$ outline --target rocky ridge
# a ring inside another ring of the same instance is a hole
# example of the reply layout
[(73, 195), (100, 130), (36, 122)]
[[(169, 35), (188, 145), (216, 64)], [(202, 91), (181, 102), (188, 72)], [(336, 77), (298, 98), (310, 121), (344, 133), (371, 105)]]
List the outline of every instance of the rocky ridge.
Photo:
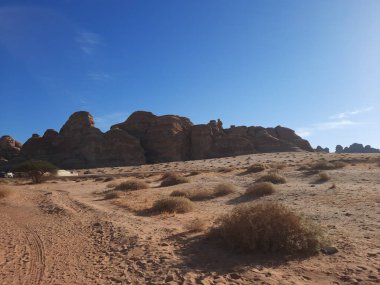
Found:
[[(4, 157), (16, 161), (31, 159), (39, 159), (49, 161), (63, 168), (80, 168), (130, 165), (212, 158), (266, 152), (303, 151), (313, 151), (308, 141), (301, 138), (291, 129), (279, 126), (272, 128), (266, 128), (255, 126), (234, 126), (224, 129), (221, 120), (213, 120), (206, 124), (194, 125), (188, 118), (175, 115), (168, 115), (158, 116), (149, 112), (139, 111), (135, 112), (124, 122), (114, 125), (105, 133), (96, 128), (92, 115), (87, 112), (82, 111), (72, 114), (59, 132), (49, 129), (41, 136), (34, 134), (21, 148), (21, 144), (17, 144), (19, 149), (15, 155)], [(2, 156), (5, 148), (1, 145), (0, 152)]]

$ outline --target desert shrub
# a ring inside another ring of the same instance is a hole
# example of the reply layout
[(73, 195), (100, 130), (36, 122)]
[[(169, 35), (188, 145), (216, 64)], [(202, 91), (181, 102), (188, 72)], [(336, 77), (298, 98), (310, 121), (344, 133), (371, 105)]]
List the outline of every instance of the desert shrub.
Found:
[(213, 195), (217, 197), (222, 196), (228, 195), (232, 193), (236, 192), (236, 187), (235, 189), (234, 185), (226, 183), (221, 183), (217, 185), (216, 185), (214, 189), (213, 190)]
[(31, 178), (33, 183), (40, 183), (42, 182), (42, 178), (45, 173), (55, 173), (58, 169), (56, 166), (47, 161), (37, 160), (27, 160), (29, 161), (25, 161), (18, 165), (12, 170), (15, 172), (20, 172), (27, 173), (27, 175)]
[(115, 180), (115, 178), (113, 177), (106, 177), (104, 180), (104, 182), (109, 182)]
[(124, 194), (120, 191), (110, 191), (106, 192), (106, 193), (104, 197), (104, 199), (116, 199), (122, 197), (122, 194)]
[(222, 173), (227, 173), (232, 171), (233, 169), (229, 167), (221, 167), (217, 169), (217, 172)]
[(283, 205), (271, 202), (266, 202), (257, 204), (251, 203), (237, 207), (230, 213), (223, 216), (219, 219), (219, 225), (215, 233), (219, 235), (231, 247), (246, 251), (255, 252), (292, 253), (316, 253), (321, 244), (322, 236), (318, 227), (312, 225), (305, 219), (293, 212)]
[(273, 194), (275, 192), (275, 188), (273, 184), (270, 182), (258, 182), (247, 187), (245, 194), (248, 196), (258, 198), (256, 197), (260, 197)]
[(175, 185), (189, 182), (189, 179), (185, 177), (180, 176), (176, 174), (171, 174), (162, 180), (162, 181), (160, 186), (163, 187), (171, 186)]
[(329, 181), (331, 178), (328, 173), (324, 172), (320, 172), (318, 175), (319, 177), (318, 176), (317, 182), (321, 183)]
[(188, 176), (193, 176), (201, 174), (201, 171), (191, 171)]
[(264, 164), (262, 164), (256, 163), (258, 164), (254, 164), (248, 167), (246, 171), (248, 173), (257, 173), (265, 170), (266, 168)]
[(201, 232), (205, 230), (207, 225), (205, 221), (198, 218), (196, 218), (185, 225), (185, 228), (190, 232)]
[(310, 165), (309, 169), (312, 170), (330, 170), (342, 168), (346, 166), (346, 163), (342, 161), (327, 161), (323, 160), (314, 163)]
[(8, 197), (10, 195), (10, 191), (6, 188), (2, 187), (0, 189), (0, 199), (2, 199)]
[(206, 200), (214, 198), (213, 193), (212, 191), (205, 189), (199, 188), (201, 189), (190, 189), (182, 190), (184, 189), (174, 191), (169, 195), (172, 197), (184, 197), (189, 199), (193, 201), (197, 201)]
[(166, 197), (168, 198), (163, 198), (154, 202), (152, 209), (152, 212), (159, 213), (185, 213), (189, 212), (193, 210), (193, 204), (188, 198), (182, 197)]
[(144, 189), (148, 188), (148, 184), (143, 181), (135, 179), (131, 179), (120, 183), (121, 184), (116, 185), (115, 190), (126, 191), (133, 190), (137, 190)]
[(282, 184), (286, 183), (286, 178), (282, 176), (276, 172), (271, 172), (261, 177), (256, 181), (259, 182), (270, 182), (274, 184)]
[(169, 177), (174, 176), (175, 176), (177, 175), (173, 172), (165, 172), (162, 176), (160, 180), (164, 180)]

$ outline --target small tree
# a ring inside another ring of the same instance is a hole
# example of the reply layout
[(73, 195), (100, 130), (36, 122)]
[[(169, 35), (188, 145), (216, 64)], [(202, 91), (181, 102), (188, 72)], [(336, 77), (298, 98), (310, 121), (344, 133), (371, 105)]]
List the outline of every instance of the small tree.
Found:
[(13, 169), (15, 172), (22, 172), (27, 173), (34, 183), (41, 183), (42, 177), (45, 173), (55, 173), (58, 169), (57, 167), (49, 162), (40, 160), (30, 160), (24, 162), (17, 166)]

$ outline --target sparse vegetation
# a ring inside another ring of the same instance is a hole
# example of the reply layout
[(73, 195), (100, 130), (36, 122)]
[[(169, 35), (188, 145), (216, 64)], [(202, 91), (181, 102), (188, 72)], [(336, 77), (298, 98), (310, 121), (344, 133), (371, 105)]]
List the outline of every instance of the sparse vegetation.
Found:
[(246, 190), (245, 194), (248, 196), (256, 198), (264, 196), (273, 194), (275, 192), (275, 188), (273, 184), (270, 182), (259, 182), (249, 186)]
[(173, 191), (170, 196), (173, 197), (185, 197), (193, 201), (198, 201), (211, 199), (215, 196), (213, 196), (213, 192), (209, 190), (200, 188), (201, 189), (189, 189), (183, 190), (185, 189), (177, 190)]
[(189, 179), (185, 177), (177, 175), (178, 174), (168, 174), (162, 181), (160, 186), (162, 187), (166, 187), (175, 185), (189, 182)]
[(188, 223), (184, 228), (190, 232), (201, 232), (205, 230), (207, 225), (205, 221), (199, 218), (196, 218)]
[(325, 172), (320, 172), (318, 175), (318, 177), (317, 182), (322, 183), (329, 181), (331, 178), (329, 174)]
[(286, 183), (286, 178), (282, 176), (276, 172), (271, 172), (261, 177), (256, 181), (259, 182), (270, 182), (274, 184), (282, 184)]
[(222, 167), (218, 168), (217, 172), (222, 173), (227, 173), (232, 171), (233, 169), (229, 167)]
[(185, 213), (189, 212), (193, 210), (193, 204), (188, 198), (182, 197), (166, 197), (168, 198), (163, 198), (154, 202), (152, 209), (152, 212), (157, 213)]
[(45, 173), (55, 173), (58, 169), (56, 166), (47, 161), (37, 160), (30, 160), (22, 163), (17, 166), (12, 170), (15, 172), (22, 172), (27, 173), (30, 178), (31, 178), (33, 183), (37, 184), (42, 182), (42, 178)]
[(337, 160), (338, 161), (331, 161), (321, 160), (310, 165), (309, 168), (311, 170), (330, 170), (342, 168), (346, 166), (347, 165), (345, 162)]
[(120, 183), (121, 184), (116, 185), (115, 190), (126, 191), (131, 191), (136, 190), (145, 189), (149, 187), (148, 184), (143, 181), (135, 179), (131, 179)]
[(234, 185), (226, 183), (221, 183), (217, 185), (216, 185), (214, 189), (213, 190), (213, 195), (217, 197), (228, 195), (233, 193), (236, 192), (236, 189)]
[(322, 237), (320, 230), (305, 219), (293, 212), (283, 205), (271, 202), (267, 202), (257, 204), (251, 203), (237, 207), (230, 213), (219, 218), (219, 226), (214, 233), (218, 234), (227, 244), (236, 249), (252, 252), (292, 253), (316, 253), (321, 245)]
[(106, 193), (104, 197), (104, 199), (114, 199), (121, 198), (123, 195), (124, 194), (120, 191), (110, 191), (106, 192)]
[(109, 182), (115, 180), (115, 178), (113, 177), (106, 177), (104, 180), (104, 182)]
[(266, 168), (264, 164), (261, 164), (257, 163), (252, 165), (247, 168), (246, 173), (257, 173), (265, 170)]

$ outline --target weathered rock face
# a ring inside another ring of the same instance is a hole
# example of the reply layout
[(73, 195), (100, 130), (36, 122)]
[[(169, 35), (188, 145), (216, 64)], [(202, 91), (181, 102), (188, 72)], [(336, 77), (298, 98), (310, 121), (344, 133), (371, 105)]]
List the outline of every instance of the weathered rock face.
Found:
[(309, 143), (296, 135), (294, 131), (290, 129), (281, 127), (271, 128), (256, 127), (234, 126), (228, 129), (223, 129), (221, 122), (217, 125), (214, 120), (207, 125), (196, 125), (192, 127), (191, 140), (191, 147), (192, 159), (198, 159), (239, 155), (260, 152), (300, 151), (302, 150), (313, 151)]
[(5, 135), (0, 138), (0, 158), (7, 160), (17, 157), (19, 155), (22, 145), (21, 143), (17, 141), (9, 135)]
[(121, 130), (112, 130), (104, 134), (99, 129), (95, 128), (93, 117), (87, 112), (78, 112), (73, 114), (61, 129), (59, 133), (53, 130), (47, 130), (42, 137), (33, 136), (24, 144), (21, 154), (25, 159), (40, 159), (50, 161), (60, 167), (67, 168), (74, 168), (104, 166), (131, 165), (145, 164), (144, 153), (138, 139)]
[(275, 128), (251, 127), (241, 126), (224, 129), (221, 120), (211, 121), (207, 124), (199, 125), (193, 125), (188, 118), (172, 115), (157, 116), (149, 112), (138, 111), (133, 113), (125, 122), (112, 126), (110, 131), (104, 133), (95, 127), (94, 120), (89, 112), (75, 112), (58, 132), (51, 129), (47, 130), (42, 137), (35, 134), (22, 146), (20, 159), (41, 159), (50, 161), (60, 167), (67, 168), (93, 167), (127, 165), (138, 165), (146, 162), (150, 163), (189, 160), (239, 155), (261, 152), (299, 151), (303, 150), (313, 151), (309, 143), (296, 135), (293, 130), (279, 126)]
[(147, 162), (152, 163), (156, 162), (177, 161), (186, 160), (190, 159), (190, 131), (192, 124), (188, 118), (173, 115), (157, 116), (149, 112), (138, 111), (135, 112), (123, 123), (112, 126), (111, 129), (121, 129), (140, 139), (142, 145), (144, 149)]
[(322, 146), (317, 146), (315, 150), (315, 151), (319, 152), (323, 152), (328, 153), (330, 152), (329, 148), (325, 147), (327, 148), (320, 147)]
[(336, 153), (380, 153), (380, 149), (378, 149), (374, 148), (369, 145), (363, 146), (363, 144), (356, 143), (352, 143), (349, 147), (344, 147), (344, 149), (341, 145), (337, 145), (336, 148)]

